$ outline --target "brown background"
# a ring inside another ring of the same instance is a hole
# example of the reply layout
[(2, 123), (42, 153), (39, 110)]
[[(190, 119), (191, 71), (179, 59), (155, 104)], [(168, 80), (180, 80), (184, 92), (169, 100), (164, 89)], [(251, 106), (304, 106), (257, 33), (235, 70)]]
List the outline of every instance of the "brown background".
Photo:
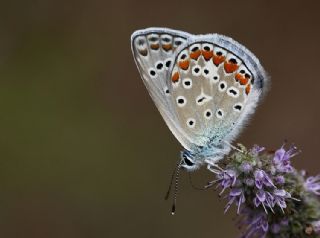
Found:
[[(191, 189), (186, 176), (182, 174), (177, 215), (172, 217), (169, 212), (171, 203), (163, 200), (171, 171), (177, 160), (180, 146), (165, 125), (145, 89), (132, 58), (129, 39), (134, 30), (152, 26), (164, 26), (196, 33), (216, 32), (230, 36), (242, 43), (257, 55), (272, 78), (272, 87), (250, 124), (238, 140), (248, 146), (258, 143), (272, 149), (279, 147), (285, 139), (298, 145), (304, 152), (293, 160), (297, 168), (306, 168), (312, 175), (320, 171), (319, 153), (320, 115), (319, 101), (320, 87), (320, 30), (319, 1), (227, 1), (129, 1), (41, 1), (12, 1), (8, 4), (0, 2), (0, 221), (0, 236), (5, 238), (18, 237), (29, 238), (100, 237), (236, 237), (238, 232), (233, 224), (234, 210), (225, 216), (223, 212), (224, 201), (219, 201), (215, 191), (202, 192)], [(194, 175), (195, 184), (202, 185), (211, 175), (202, 171)]]

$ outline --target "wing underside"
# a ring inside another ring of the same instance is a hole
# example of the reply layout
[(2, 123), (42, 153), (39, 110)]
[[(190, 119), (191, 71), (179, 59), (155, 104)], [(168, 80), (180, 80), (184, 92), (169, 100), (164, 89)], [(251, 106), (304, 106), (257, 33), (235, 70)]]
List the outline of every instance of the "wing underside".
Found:
[(171, 131), (185, 148), (191, 150), (196, 147), (212, 144), (219, 144), (222, 140), (230, 141), (238, 135), (242, 126), (252, 113), (266, 88), (266, 75), (257, 58), (243, 46), (229, 38), (218, 34), (195, 36), (187, 33), (161, 28), (152, 28), (134, 33), (132, 37), (132, 48), (136, 62), (143, 80), (152, 98)]

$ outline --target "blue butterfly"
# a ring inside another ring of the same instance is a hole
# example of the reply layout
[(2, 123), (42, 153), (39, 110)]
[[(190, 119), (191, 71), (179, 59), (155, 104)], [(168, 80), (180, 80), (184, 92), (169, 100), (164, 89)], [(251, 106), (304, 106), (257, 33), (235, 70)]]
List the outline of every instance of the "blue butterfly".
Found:
[(193, 35), (185, 32), (164, 28), (149, 28), (142, 30), (138, 30), (132, 34), (131, 41), (134, 58), (144, 83), (149, 93), (169, 128), (174, 135), (184, 148), (181, 152), (181, 159), (178, 164), (177, 171), (182, 168), (188, 171), (193, 171), (204, 165), (210, 170), (215, 172), (217, 162), (231, 151), (231, 143), (238, 135), (251, 114), (255, 111), (257, 104), (265, 93), (268, 79), (264, 70), (259, 61), (247, 48), (230, 38), (219, 34)]

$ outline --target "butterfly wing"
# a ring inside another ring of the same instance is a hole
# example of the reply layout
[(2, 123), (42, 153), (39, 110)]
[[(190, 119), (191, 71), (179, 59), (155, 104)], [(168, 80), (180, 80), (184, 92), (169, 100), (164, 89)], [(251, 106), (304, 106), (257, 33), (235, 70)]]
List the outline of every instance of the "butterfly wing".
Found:
[(267, 78), (264, 70), (255, 56), (243, 46), (230, 38), (216, 34), (196, 36), (183, 32), (162, 28), (150, 28), (145, 30), (135, 32), (132, 36), (132, 48), (135, 60), (143, 80), (152, 98), (171, 131), (185, 148), (189, 150), (195, 150), (202, 146), (213, 146), (218, 147), (223, 140), (229, 142), (238, 135), (244, 123), (254, 111), (260, 98), (266, 90), (266, 82)]
[(229, 142), (238, 135), (243, 124), (253, 112), (258, 102), (266, 88), (266, 74), (256, 57), (248, 50), (243, 46), (228, 37), (216, 34), (211, 35), (195, 36), (189, 39), (187, 45), (178, 52), (171, 74), (168, 80), (169, 89), (172, 93), (172, 102), (177, 112), (178, 122), (185, 133), (192, 138), (192, 144), (199, 146), (213, 146), (217, 147), (221, 145), (221, 141), (225, 141)]
[(167, 79), (170, 75), (171, 70), (177, 50), (182, 47), (187, 43), (187, 40), (191, 35), (187, 33), (164, 28), (149, 28), (147, 29), (134, 32), (131, 38), (132, 50), (134, 58), (144, 83), (149, 93), (169, 128), (182, 145), (186, 148), (190, 148), (192, 144), (190, 140), (183, 130), (177, 122), (177, 114), (172, 103), (170, 90), (167, 84)]

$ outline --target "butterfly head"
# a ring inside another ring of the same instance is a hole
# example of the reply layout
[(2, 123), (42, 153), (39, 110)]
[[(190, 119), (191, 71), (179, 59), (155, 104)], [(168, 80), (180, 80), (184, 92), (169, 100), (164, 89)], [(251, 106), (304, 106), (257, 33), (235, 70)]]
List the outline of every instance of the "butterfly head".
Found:
[(197, 169), (201, 166), (200, 161), (195, 158), (196, 156), (189, 151), (188, 150), (185, 150), (181, 151), (181, 167), (189, 172), (193, 171)]

